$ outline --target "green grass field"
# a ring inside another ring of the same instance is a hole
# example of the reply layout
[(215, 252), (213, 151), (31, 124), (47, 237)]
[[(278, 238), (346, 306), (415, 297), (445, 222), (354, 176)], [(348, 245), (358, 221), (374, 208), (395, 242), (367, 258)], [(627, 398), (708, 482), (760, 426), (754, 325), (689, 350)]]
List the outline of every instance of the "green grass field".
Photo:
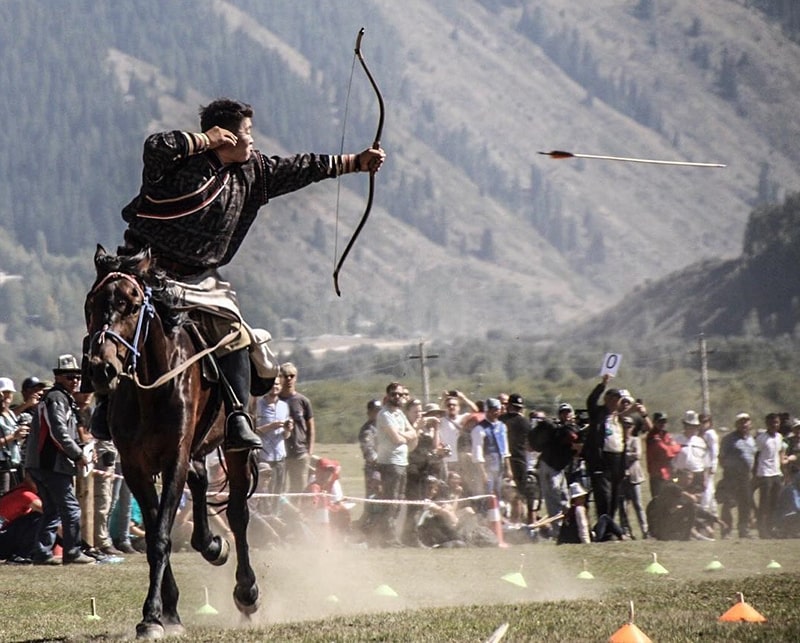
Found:
[[(254, 552), (254, 560), (263, 594), (262, 607), (249, 624), (242, 621), (232, 604), (233, 560), (221, 568), (211, 567), (194, 553), (174, 554), (174, 567), (182, 591), (180, 607), (187, 633), (173, 640), (228, 641), (484, 641), (503, 621), (511, 624), (505, 641), (604, 641), (627, 621), (628, 601), (635, 601), (637, 626), (655, 641), (800, 641), (800, 611), (796, 610), (800, 587), (800, 549), (798, 541), (736, 541), (664, 543), (641, 541), (557, 547), (549, 543), (520, 545), (504, 549), (435, 550), (287, 549)], [(59, 568), (0, 566), (0, 638), (4, 641), (35, 640), (122, 640), (133, 637), (146, 587), (147, 569), (143, 556), (134, 556), (120, 564)], [(769, 620), (764, 624), (717, 623), (717, 618), (731, 606), (738, 591), (744, 592), (745, 600)], [(669, 574), (661, 577), (645, 571), (655, 551)], [(218, 615), (197, 613), (205, 604), (205, 590)], [(712, 572), (704, 569), (711, 560), (720, 560), (724, 569)], [(100, 620), (87, 620), (93, 596)], [(592, 580), (577, 579), (584, 566), (596, 577)], [(502, 579), (509, 574), (524, 581), (525, 586)], [(773, 558), (783, 566), (780, 570), (766, 568)]]
[[(551, 543), (515, 545), (505, 549), (421, 550), (417, 549), (379, 550), (327, 546), (253, 551), (253, 560), (262, 592), (262, 607), (249, 623), (242, 620), (232, 603), (234, 560), (219, 568), (208, 565), (195, 553), (174, 553), (173, 565), (181, 591), (180, 610), (187, 631), (175, 641), (485, 641), (502, 622), (510, 625), (504, 641), (605, 641), (627, 621), (629, 600), (636, 604), (636, 625), (654, 641), (800, 641), (800, 540), (740, 541), (736, 539), (712, 542), (656, 542), (651, 540), (557, 547)], [(129, 556), (123, 563), (63, 568), (0, 566), (0, 640), (115, 641), (133, 639), (146, 590), (148, 569), (143, 555)], [(357, 497), (363, 494), (358, 448), (353, 445), (320, 445), (319, 454), (339, 459), (344, 464), (344, 492)], [(716, 621), (733, 603), (737, 592), (768, 619), (765, 624), (733, 624)], [(646, 571), (654, 552), (669, 574), (656, 576)], [(206, 594), (216, 616), (197, 612), (206, 605)], [(88, 620), (93, 597), (100, 620)], [(577, 578), (584, 567), (595, 576), (591, 581)], [(717, 559), (723, 569), (707, 572), (706, 566)], [(782, 565), (778, 570), (766, 567), (773, 559)]]

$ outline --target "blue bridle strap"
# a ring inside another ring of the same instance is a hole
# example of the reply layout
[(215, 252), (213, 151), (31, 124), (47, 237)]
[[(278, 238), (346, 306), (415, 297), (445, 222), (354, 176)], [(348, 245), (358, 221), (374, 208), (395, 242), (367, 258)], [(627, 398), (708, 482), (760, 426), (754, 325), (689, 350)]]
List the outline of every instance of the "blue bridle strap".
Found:
[(138, 359), (142, 353), (137, 347), (141, 345), (146, 341), (149, 329), (150, 320), (155, 316), (155, 308), (152, 302), (152, 288), (145, 285), (143, 293), (143, 301), (140, 309), (135, 332), (132, 342), (128, 341), (118, 333), (105, 327), (96, 333), (93, 339), (99, 344), (105, 341), (106, 336), (110, 336), (113, 340), (127, 348), (131, 357), (131, 365), (130, 372), (136, 373)]

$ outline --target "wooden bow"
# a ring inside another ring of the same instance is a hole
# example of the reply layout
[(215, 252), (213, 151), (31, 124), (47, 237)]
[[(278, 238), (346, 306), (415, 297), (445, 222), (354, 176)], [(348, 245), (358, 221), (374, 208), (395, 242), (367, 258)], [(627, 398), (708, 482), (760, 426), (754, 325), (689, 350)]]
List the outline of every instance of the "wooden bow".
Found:
[[(366, 207), (361, 219), (336, 266), (333, 273), (334, 287), (336, 294), (341, 297), (341, 293), (338, 282), (339, 272), (355, 241), (365, 225), (370, 213), (373, 201), (375, 180), (375, 171), (370, 169), (369, 184), (369, 192)], [(372, 149), (379, 149), (383, 126), (385, 110), (383, 98), (378, 86), (369, 69), (361, 52), (361, 43), (365, 30), (362, 26), (357, 36), (355, 47), (355, 54), (368, 78), (377, 97), (379, 105), (379, 117), (377, 129), (372, 147)]]

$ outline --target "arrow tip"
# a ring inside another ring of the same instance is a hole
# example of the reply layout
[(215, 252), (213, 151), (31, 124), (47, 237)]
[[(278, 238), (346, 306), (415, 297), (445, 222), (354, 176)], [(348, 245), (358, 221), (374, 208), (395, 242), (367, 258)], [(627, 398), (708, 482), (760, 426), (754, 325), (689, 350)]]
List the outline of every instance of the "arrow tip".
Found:
[(555, 159), (559, 159), (570, 158), (574, 157), (574, 154), (570, 152), (559, 150), (553, 150), (549, 152), (537, 152), (540, 154), (548, 156)]

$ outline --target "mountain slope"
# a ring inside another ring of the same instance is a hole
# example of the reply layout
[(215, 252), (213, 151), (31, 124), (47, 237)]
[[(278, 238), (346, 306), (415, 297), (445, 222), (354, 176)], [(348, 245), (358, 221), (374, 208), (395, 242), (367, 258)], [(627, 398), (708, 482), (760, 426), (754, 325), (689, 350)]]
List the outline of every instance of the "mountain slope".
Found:
[[(33, 144), (19, 146), (16, 128), (3, 128), (0, 141), (15, 154), (0, 161), (0, 221), (10, 243), (0, 245), (0, 270), (17, 275), (50, 256), (71, 261), (59, 284), (44, 272), (35, 289), (13, 283), (0, 289), (15, 351), (26, 350), (26, 328), (44, 318), (79, 339), (82, 295), (91, 277), (91, 256), (97, 240), (112, 249), (121, 237), (120, 208), (137, 190), (142, 138), (155, 128), (196, 128), (196, 106), (220, 94), (240, 96), (255, 104), (258, 147), (271, 154), (302, 150), (339, 151), (354, 39), (359, 27), (367, 27), (362, 49), (387, 101), (383, 146), (391, 156), (377, 178), (374, 212), (341, 274), (342, 299), (332, 294), (331, 269), (364, 207), (365, 177), (344, 177), (337, 211), (337, 184), (328, 181), (271, 203), (226, 273), (237, 284), (247, 317), (279, 336), (362, 332), (406, 337), (484, 334), (490, 330), (546, 336), (626, 296), (632, 288), (702, 259), (726, 262), (737, 255), (752, 205), (798, 187), (800, 118), (795, 107), (800, 89), (800, 48), (760, 13), (733, 0), (564, 3), (557, 0), (519, 1), (465, 0), (323, 3), (202, 0), (165, 3), (147, 0), (129, 6), (108, 1), (68, 0), (54, 5), (13, 1), (0, 4), (0, 50), (8, 63), (0, 74), (0, 109)], [(371, 144), (377, 118), (375, 98), (357, 67), (349, 100), (345, 148), (356, 150)], [(728, 163), (722, 171), (583, 161), (553, 161), (535, 152), (555, 148), (582, 152)]]

